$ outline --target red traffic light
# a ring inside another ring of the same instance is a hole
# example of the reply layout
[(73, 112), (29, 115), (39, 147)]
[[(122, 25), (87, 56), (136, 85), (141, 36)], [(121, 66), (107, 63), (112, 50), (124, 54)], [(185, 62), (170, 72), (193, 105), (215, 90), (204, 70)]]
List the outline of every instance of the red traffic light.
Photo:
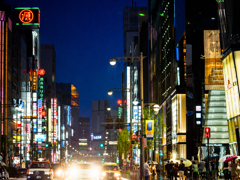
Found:
[(205, 128), (205, 136), (206, 138), (210, 138), (210, 128), (206, 127), (208, 128)]
[(122, 103), (122, 100), (118, 100), (117, 103), (119, 105), (123, 104)]

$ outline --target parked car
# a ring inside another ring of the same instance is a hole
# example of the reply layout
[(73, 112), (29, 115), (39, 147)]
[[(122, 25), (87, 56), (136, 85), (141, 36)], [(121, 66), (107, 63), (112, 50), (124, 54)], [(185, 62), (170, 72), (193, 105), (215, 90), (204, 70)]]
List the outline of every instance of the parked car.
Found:
[(25, 168), (21, 168), (17, 170), (17, 176), (18, 178), (25, 177), (27, 173), (27, 169)]

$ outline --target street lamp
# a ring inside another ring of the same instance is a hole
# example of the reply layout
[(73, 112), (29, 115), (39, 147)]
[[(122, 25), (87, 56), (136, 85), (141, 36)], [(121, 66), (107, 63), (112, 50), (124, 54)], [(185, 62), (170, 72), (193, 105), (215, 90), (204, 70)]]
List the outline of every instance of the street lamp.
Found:
[(160, 109), (160, 106), (157, 104), (156, 103), (153, 107), (153, 109), (155, 113), (155, 115), (157, 115)]
[(110, 95), (110, 97), (113, 93), (112, 89), (111, 91), (110, 89), (108, 92), (108, 95)]
[(109, 105), (107, 108), (107, 111), (111, 111), (111, 107)]
[(115, 58), (111, 58), (109, 62), (110, 64), (114, 66), (116, 63), (117, 62)]
[[(141, 104), (141, 127), (140, 144), (141, 153), (140, 158), (140, 178), (141, 180), (144, 176), (144, 171), (143, 167), (144, 159), (144, 151), (142, 143), (143, 127), (144, 116), (143, 111), (143, 107), (144, 103), (143, 94), (144, 93), (143, 90), (143, 57), (144, 59), (143, 54), (141, 51), (140, 56), (141, 57), (133, 57), (135, 56), (129, 57), (119, 57), (113, 58), (109, 61), (111, 65), (115, 65), (117, 61), (118, 62), (125, 62), (123, 63), (129, 62), (140, 61), (140, 90), (141, 94), (140, 98)], [(132, 60), (127, 60), (130, 59)]]

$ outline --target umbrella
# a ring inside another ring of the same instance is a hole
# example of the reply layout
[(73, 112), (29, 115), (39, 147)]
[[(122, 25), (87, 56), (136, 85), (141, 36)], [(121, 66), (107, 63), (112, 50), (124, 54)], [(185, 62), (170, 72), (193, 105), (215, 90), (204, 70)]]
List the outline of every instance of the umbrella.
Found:
[(238, 158), (237, 156), (232, 156), (230, 157), (229, 157), (224, 161), (225, 163), (229, 162)]
[[(214, 159), (219, 157), (219, 155), (215, 153), (211, 153), (210, 155), (209, 153), (209, 160), (210, 160)], [(207, 161), (208, 160), (208, 156), (206, 156), (204, 160), (205, 161)]]
[(222, 157), (219, 159), (219, 162), (223, 162), (229, 157), (234, 156), (232, 155), (226, 155)]
[(192, 165), (192, 162), (190, 160), (186, 159), (182, 160), (184, 159), (179, 160), (180, 158), (176, 159), (173, 159), (169, 160), (174, 162), (174, 163), (178, 162), (180, 165), (180, 161), (183, 160), (183, 165), (184, 163), (185, 167), (188, 167)]

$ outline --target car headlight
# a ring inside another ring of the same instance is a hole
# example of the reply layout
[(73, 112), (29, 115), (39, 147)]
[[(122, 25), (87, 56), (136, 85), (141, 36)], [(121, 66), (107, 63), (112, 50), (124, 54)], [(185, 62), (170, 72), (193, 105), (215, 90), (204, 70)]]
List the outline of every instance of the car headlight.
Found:
[(49, 171), (45, 171), (44, 174), (49, 175)]
[(115, 178), (116, 177), (120, 176), (120, 173), (114, 173)]
[(33, 172), (28, 172), (28, 174), (33, 174)]
[(59, 169), (56, 173), (57, 177), (58, 176), (62, 175), (62, 170)]
[(106, 176), (106, 173), (104, 172), (103, 171), (102, 176)]

